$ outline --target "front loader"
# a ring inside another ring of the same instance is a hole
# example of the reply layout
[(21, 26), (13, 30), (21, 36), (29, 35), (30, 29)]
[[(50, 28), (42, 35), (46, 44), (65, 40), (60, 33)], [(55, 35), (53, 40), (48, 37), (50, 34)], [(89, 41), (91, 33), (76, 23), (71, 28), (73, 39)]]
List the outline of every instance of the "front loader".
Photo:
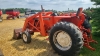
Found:
[[(85, 17), (84, 13), (82, 13), (82, 8), (79, 8), (76, 14), (72, 14), (76, 16), (69, 16), (71, 15), (65, 16), (61, 16), (57, 15), (51, 11), (49, 12), (44, 12), (46, 11), (42, 10), (43, 11), (36, 14), (29, 17), (25, 20), (23, 28), (18, 29), (14, 29), (14, 34), (13, 39), (18, 39), (22, 38), (25, 44), (26, 43), (30, 43), (31, 41), (31, 35), (34, 35), (35, 32), (41, 32), (39, 33), (43, 36), (49, 36), (48, 38), (50, 43), (52, 47), (59, 55), (68, 56), (76, 56), (80, 53), (79, 52), (83, 46), (84, 46), (94, 51), (96, 49), (90, 46), (90, 42), (94, 42), (97, 43), (97, 41), (93, 40), (92, 37), (91, 32), (89, 27), (87, 28), (85, 28), (85, 26), (83, 24), (86, 18)], [(42, 6), (41, 7), (43, 10)]]

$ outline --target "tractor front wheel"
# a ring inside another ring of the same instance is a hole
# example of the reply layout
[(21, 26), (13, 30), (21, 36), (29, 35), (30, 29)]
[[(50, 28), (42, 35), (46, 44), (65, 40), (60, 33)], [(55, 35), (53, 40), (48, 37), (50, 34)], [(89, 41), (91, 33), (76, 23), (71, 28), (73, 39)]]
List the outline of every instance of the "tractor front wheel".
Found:
[(7, 16), (6, 19), (9, 19), (9, 16)]
[(20, 17), (21, 16), (17, 16), (18, 20)]
[(83, 45), (83, 39), (82, 34), (78, 27), (72, 23), (66, 22), (59, 22), (53, 26), (50, 32), (49, 41), (52, 47), (55, 51), (56, 52), (60, 55), (65, 56), (75, 56), (79, 54), (79, 52)]
[(29, 31), (26, 31), (22, 33), (22, 38), (24, 43), (30, 43), (31, 41), (31, 33), (30, 35)]
[(15, 19), (15, 16), (13, 16), (12, 19)]

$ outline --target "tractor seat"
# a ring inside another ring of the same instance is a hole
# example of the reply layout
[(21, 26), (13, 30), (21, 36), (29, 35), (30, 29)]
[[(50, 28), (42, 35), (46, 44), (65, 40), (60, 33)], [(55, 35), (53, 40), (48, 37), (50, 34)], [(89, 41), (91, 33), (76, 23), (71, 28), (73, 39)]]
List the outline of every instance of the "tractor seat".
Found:
[(57, 13), (53, 13), (53, 14), (50, 15), (52, 16), (58, 16), (58, 14)]

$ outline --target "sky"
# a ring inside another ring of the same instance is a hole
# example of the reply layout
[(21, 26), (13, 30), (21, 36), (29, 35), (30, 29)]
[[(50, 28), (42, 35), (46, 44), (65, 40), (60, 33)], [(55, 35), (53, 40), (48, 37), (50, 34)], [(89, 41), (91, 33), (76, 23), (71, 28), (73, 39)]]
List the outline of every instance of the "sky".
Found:
[(82, 8), (85, 9), (89, 7), (94, 7), (93, 4), (94, 3), (89, 0), (0, 0), (0, 6), (1, 10), (3, 8), (24, 8), (37, 9), (41, 9), (41, 7), (39, 6), (43, 5), (43, 8), (46, 9), (53, 9), (59, 11), (68, 10), (68, 7), (70, 10), (74, 9), (72, 10), (76, 10), (80, 7), (84, 7)]

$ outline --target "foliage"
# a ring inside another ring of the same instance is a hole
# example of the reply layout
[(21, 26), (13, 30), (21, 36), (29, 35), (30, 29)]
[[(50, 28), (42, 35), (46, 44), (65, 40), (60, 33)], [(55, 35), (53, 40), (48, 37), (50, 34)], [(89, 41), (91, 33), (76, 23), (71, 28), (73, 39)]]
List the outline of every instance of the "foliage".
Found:
[(100, 5), (100, 0), (92, 0), (90, 1), (95, 2), (94, 5)]
[[(100, 7), (96, 7), (98, 8), (92, 8), (93, 13), (92, 11), (92, 17), (93, 19), (92, 24), (94, 32), (95, 35), (100, 36), (100, 24), (99, 26), (100, 18)], [(95, 6), (100, 5), (100, 0), (92, 0), (91, 1), (96, 3), (93, 5), (97, 5)]]
[(87, 9), (85, 10), (84, 11), (84, 12), (86, 15), (91, 17), (92, 15), (91, 9)]

